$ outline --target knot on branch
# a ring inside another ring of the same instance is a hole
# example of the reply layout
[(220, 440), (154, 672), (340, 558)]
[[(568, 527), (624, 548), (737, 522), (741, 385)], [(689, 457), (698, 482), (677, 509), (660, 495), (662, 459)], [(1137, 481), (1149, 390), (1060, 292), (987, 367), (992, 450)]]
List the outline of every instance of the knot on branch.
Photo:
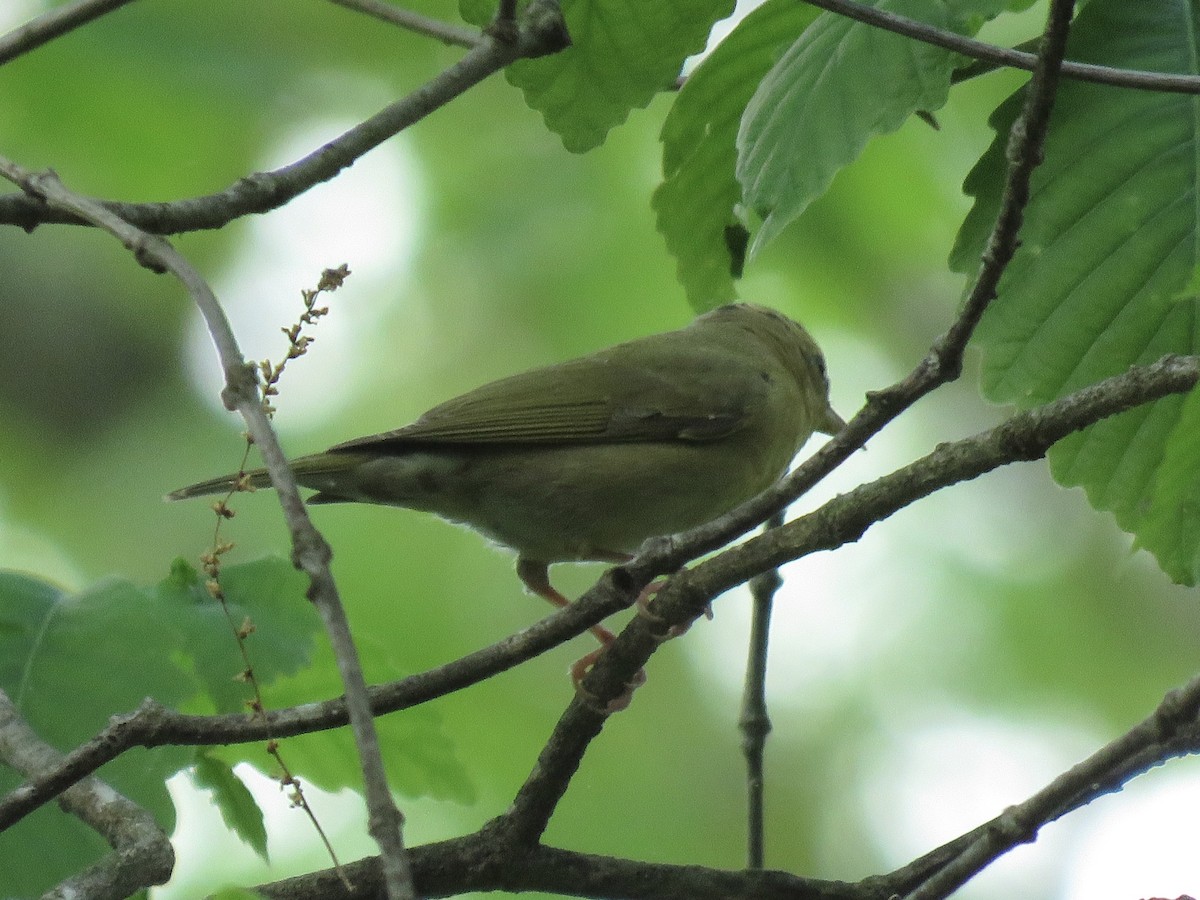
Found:
[(258, 379), (257, 370), (253, 364), (243, 362), (225, 368), (225, 386), (221, 392), (221, 398), (224, 405), (229, 411), (237, 411), (241, 402), (253, 402), (257, 397)]
[(1192, 684), (1187, 687), (1174, 690), (1167, 693), (1155, 714), (1155, 720), (1160, 736), (1164, 740), (1171, 740), (1184, 728), (1195, 724), (1200, 717), (1200, 691), (1196, 690)]
[(1040, 420), (1035, 419), (1028, 427), (1012, 427), (1007, 423), (1002, 427), (997, 436), (1001, 451), (1005, 457), (1015, 460), (1033, 461), (1045, 456), (1048, 447), (1053, 441), (1042, 437), (1040, 433)]
[(557, 53), (571, 46), (572, 40), (559, 4), (556, 0), (532, 0), (525, 12), (521, 26), (522, 37), (524, 45), (522, 55), (531, 58)]

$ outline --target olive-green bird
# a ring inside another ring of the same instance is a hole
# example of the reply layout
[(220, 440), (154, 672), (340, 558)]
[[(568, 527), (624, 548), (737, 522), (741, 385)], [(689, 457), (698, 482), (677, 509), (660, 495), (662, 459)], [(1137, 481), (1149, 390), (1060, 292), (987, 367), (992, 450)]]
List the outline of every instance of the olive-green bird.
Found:
[[(822, 352), (803, 327), (771, 308), (733, 303), (700, 316), (685, 328), (626, 342), (583, 357), (494, 381), (431, 409), (413, 423), (393, 431), (352, 440), (291, 462), (299, 484), (317, 491), (309, 503), (366, 502), (423, 510), (469, 526), (518, 553), (517, 574), (530, 590), (560, 607), (569, 602), (549, 584), (548, 565), (564, 561), (624, 561), (649, 537), (674, 533), (705, 523), (758, 494), (781, 476), (813, 431), (834, 435), (846, 424), (829, 405), (829, 386)], [(242, 477), (228, 474), (168, 494), (171, 500), (230, 491)], [(243, 476), (254, 487), (270, 486), (264, 469)], [(605, 644), (613, 636), (598, 625), (592, 631)]]

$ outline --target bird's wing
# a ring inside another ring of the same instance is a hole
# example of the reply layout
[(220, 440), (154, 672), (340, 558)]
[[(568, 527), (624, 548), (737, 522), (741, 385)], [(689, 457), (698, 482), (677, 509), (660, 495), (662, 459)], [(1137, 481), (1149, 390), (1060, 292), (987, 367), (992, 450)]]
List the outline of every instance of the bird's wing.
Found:
[(767, 384), (757, 365), (741, 366), (705, 347), (693, 347), (679, 341), (657, 340), (674, 335), (657, 335), (568, 362), (511, 376), (485, 385), (435, 407), (407, 427), (338, 444), (332, 450), (398, 450), (417, 445), (446, 444), (550, 444), (681, 441), (698, 442), (720, 439), (744, 426), (748, 412), (766, 390)]

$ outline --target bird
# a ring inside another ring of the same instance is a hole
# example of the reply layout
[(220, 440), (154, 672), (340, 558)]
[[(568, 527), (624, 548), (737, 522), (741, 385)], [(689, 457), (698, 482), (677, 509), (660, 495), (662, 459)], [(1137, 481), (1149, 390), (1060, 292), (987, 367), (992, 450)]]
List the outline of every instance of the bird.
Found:
[[(736, 302), (701, 314), (685, 327), (624, 342), (575, 359), (533, 369), (493, 381), (437, 405), (404, 427), (347, 441), (288, 463), (299, 485), (316, 491), (309, 504), (361, 502), (423, 510), (476, 530), (494, 542), (517, 551), (516, 574), (528, 590), (561, 608), (571, 602), (549, 582), (549, 565), (569, 561), (625, 562), (647, 538), (677, 533), (704, 524), (757, 495), (782, 476), (814, 431), (835, 436), (846, 424), (830, 405), (828, 376), (822, 351), (802, 325), (772, 308)], [(171, 492), (165, 499), (174, 500), (270, 486), (265, 468), (211, 478)], [(590, 629), (604, 649), (615, 637), (600, 624)], [(577, 683), (599, 652), (582, 659), (572, 670)]]

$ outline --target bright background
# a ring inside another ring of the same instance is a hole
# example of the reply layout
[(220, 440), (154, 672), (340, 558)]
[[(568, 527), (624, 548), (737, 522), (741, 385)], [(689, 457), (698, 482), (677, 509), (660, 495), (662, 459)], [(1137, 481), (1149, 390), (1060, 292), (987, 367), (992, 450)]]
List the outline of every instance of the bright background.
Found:
[[(894, 867), (998, 813), (1148, 714), (1165, 692), (1194, 673), (1200, 614), (1195, 591), (1174, 588), (1114, 525), (1032, 463), (942, 493), (872, 529), (858, 544), (788, 566), (777, 607), (770, 686), (768, 865), (849, 881)], [(287, 371), (276, 421), (288, 451), (298, 454), (405, 423), (433, 404), (483, 381), (686, 322), (690, 316), (648, 205), (659, 176), (657, 133), (671, 99), (658, 99), (587, 156), (570, 156), (499, 76), (280, 211), (174, 241), (212, 279), (250, 358), (282, 357), (283, 335), (322, 268), (348, 263), (352, 271), (308, 356)], [(204, 504), (164, 505), (162, 493), (238, 465), (241, 428), (216, 400), (216, 359), (181, 288), (141, 270), (114, 240), (85, 229), (0, 230), (0, 564), (80, 587), (114, 573), (142, 584), (161, 580), (176, 555), (194, 559), (210, 539), (211, 515)], [(29, 167), (53, 165), (71, 188), (104, 197), (163, 201), (221, 190), (241, 175), (292, 161), (416, 86), (461, 53), (325, 3), (163, 0), (133, 5), (0, 69), (0, 151)], [(800, 317), (826, 348), (836, 406), (848, 419), (867, 392), (902, 377), (952, 318), (963, 285), (944, 262), (967, 205), (959, 185), (990, 139), (986, 114), (1021, 79), (1003, 72), (957, 89), (934, 130), (917, 121), (874, 143), (803, 219), (750, 266), (741, 295)], [(715, 604), (716, 617), (658, 653), (630, 711), (612, 719), (584, 762), (546, 838), (559, 846), (651, 860), (735, 867), (743, 863), (743, 778), (736, 727), (749, 598), (738, 590)], [(314, 513), (336, 552), (335, 570), (374, 681), (434, 666), (497, 640), (546, 612), (520, 589), (508, 557), (467, 532), (414, 512), (334, 506)], [(1200, 888), (1195, 811), (1200, 802), (1200, 764), (1191, 759), (1166, 766), (1045, 831), (964, 890), (963, 897), (1122, 898), (1177, 895)], [(503, 812), (571, 694), (564, 668), (588, 646), (580, 641), (433, 706), (478, 796), (471, 806), (434, 798), (406, 799), (411, 844), (457, 834)], [(268, 781), (258, 791), (272, 834), (270, 870), (224, 831), (214, 810), (181, 777), (178, 876), (158, 897), (191, 897), (230, 881), (249, 883), (326, 865), (315, 838)], [(1004, 412), (978, 400), (972, 373), (915, 408), (802, 503), (803, 508), (1000, 419)], [(268, 493), (238, 500), (236, 560), (288, 552), (278, 511)], [(357, 799), (316, 799), (344, 858), (370, 852)], [(569, 593), (582, 592), (598, 569), (560, 566), (555, 579)], [(7, 0), (0, 28), (38, 12), (36, 2)], [(1040, 7), (1012, 31), (989, 36), (1013, 42), (1034, 32)], [(452, 19), (453, 6), (430, 1), (421, 8)]]

